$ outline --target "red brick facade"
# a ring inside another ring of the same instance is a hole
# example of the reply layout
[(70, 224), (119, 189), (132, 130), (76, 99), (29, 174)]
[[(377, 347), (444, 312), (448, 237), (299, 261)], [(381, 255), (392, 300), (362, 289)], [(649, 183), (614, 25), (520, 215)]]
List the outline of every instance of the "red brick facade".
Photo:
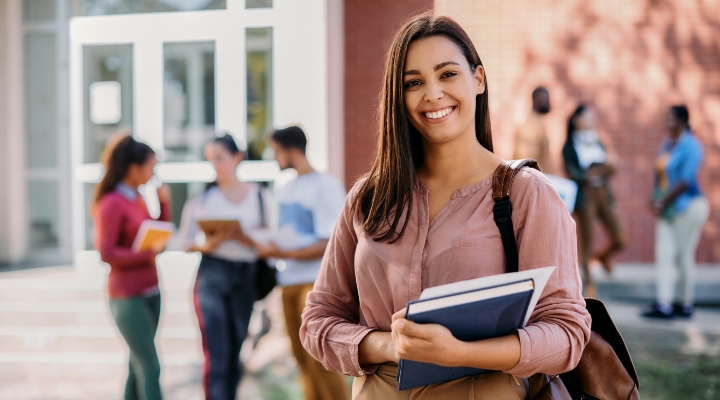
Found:
[(369, 170), (376, 143), (377, 124), (375, 116), (384, 68), (384, 57), (393, 35), (408, 18), (414, 14), (432, 9), (433, 5), (432, 0), (379, 0), (375, 1), (345, 0), (345, 163), (345, 181), (348, 188), (361, 176)]
[[(496, 150), (501, 156), (509, 157), (512, 151), (514, 131), (529, 113), (530, 93), (535, 86), (544, 85), (550, 90), (554, 110), (545, 118), (553, 157), (558, 169), (562, 166), (560, 152), (565, 134), (566, 118), (580, 101), (595, 106), (599, 116), (599, 129), (610, 136), (621, 160), (620, 170), (612, 182), (628, 238), (628, 246), (618, 259), (627, 262), (653, 262), (654, 219), (646, 208), (651, 190), (653, 160), (664, 134), (662, 122), (667, 106), (683, 102), (689, 107), (693, 129), (704, 145), (706, 157), (701, 176), (701, 183), (711, 205), (711, 217), (704, 230), (698, 256), (700, 262), (720, 262), (720, 246), (713, 246), (720, 236), (720, 112), (720, 3), (706, 0), (640, 0), (631, 2), (619, 0), (435, 0), (435, 10), (458, 19), (474, 40), (487, 70)], [(346, 171), (348, 184), (368, 169), (374, 142), (376, 101), (382, 72), (382, 58), (392, 34), (402, 21), (415, 11), (430, 8), (430, 1), (396, 2), (387, 1), (373, 2), (346, 1), (346, 88)]]

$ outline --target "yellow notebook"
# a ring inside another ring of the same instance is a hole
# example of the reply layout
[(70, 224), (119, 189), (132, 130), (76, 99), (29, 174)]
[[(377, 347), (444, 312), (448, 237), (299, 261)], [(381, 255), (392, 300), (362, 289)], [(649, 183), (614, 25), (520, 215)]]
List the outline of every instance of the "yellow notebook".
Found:
[(145, 220), (141, 225), (132, 246), (133, 252), (138, 252), (150, 250), (157, 246), (165, 246), (170, 239), (174, 230), (174, 226), (171, 222), (152, 220)]

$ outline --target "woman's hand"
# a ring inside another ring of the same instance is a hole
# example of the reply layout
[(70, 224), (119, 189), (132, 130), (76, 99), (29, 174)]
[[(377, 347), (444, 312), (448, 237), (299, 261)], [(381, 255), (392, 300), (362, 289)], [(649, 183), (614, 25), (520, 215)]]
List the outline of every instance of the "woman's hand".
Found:
[(272, 243), (268, 245), (264, 245), (256, 243), (255, 246), (255, 250), (259, 257), (264, 259), (271, 258), (288, 258), (276, 244)]
[(216, 231), (211, 235), (207, 236), (204, 244), (196, 249), (202, 253), (210, 253), (214, 251), (223, 241), (233, 238), (236, 234), (235, 230), (225, 228), (221, 228)]
[(454, 337), (448, 329), (438, 324), (418, 324), (405, 319), (406, 309), (402, 309), (393, 315), (392, 332), (393, 346), (398, 358), (431, 363), (446, 366), (460, 366), (459, 361), (463, 358), (459, 356), (463, 343)]
[(651, 213), (656, 217), (660, 217), (666, 207), (666, 203), (664, 201), (660, 200), (650, 199), (649, 203), (648, 203)]
[(241, 232), (235, 232), (232, 238), (241, 244), (242, 244), (249, 247), (257, 247), (257, 243), (251, 238), (247, 235)]

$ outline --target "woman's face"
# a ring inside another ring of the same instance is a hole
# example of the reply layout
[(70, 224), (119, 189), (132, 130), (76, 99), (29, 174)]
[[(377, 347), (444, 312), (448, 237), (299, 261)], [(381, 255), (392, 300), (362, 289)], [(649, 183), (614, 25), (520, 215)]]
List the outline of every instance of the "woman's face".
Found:
[(464, 134), (475, 136), (476, 95), (481, 94), (485, 91), (485, 82), (484, 69), (480, 66), (473, 70), (458, 46), (448, 38), (441, 36), (436, 36), (412, 42), (408, 49), (403, 77), (405, 105), (411, 123), (420, 133), (428, 144), (448, 142)]
[(665, 119), (665, 126), (668, 132), (672, 134), (682, 130), (685, 127), (683, 127), (681, 122), (676, 118), (672, 111), (668, 111), (667, 115)]
[(154, 168), (157, 163), (157, 159), (154, 154), (150, 154), (144, 164), (131, 164), (129, 167), (124, 180), (132, 186), (137, 187), (145, 184), (154, 176)]
[(594, 130), (596, 123), (596, 117), (595, 113), (593, 109), (588, 107), (579, 115), (574, 118), (575, 125), (578, 130)]
[(227, 182), (236, 178), (237, 168), (238, 164), (242, 161), (242, 153), (231, 154), (230, 151), (220, 144), (214, 143), (208, 143), (205, 147), (205, 156), (208, 161), (211, 162), (216, 172), (216, 182)]

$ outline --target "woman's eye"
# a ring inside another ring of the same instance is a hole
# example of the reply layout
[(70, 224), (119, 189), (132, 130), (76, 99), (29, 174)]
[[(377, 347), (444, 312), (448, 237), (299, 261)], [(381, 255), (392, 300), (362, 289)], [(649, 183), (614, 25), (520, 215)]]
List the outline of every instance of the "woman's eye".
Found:
[(441, 79), (453, 77), (457, 75), (457, 72), (453, 71), (446, 71), (441, 75)]
[(405, 89), (409, 89), (414, 87), (420, 85), (420, 81), (416, 80), (412, 80), (405, 83), (404, 86)]

